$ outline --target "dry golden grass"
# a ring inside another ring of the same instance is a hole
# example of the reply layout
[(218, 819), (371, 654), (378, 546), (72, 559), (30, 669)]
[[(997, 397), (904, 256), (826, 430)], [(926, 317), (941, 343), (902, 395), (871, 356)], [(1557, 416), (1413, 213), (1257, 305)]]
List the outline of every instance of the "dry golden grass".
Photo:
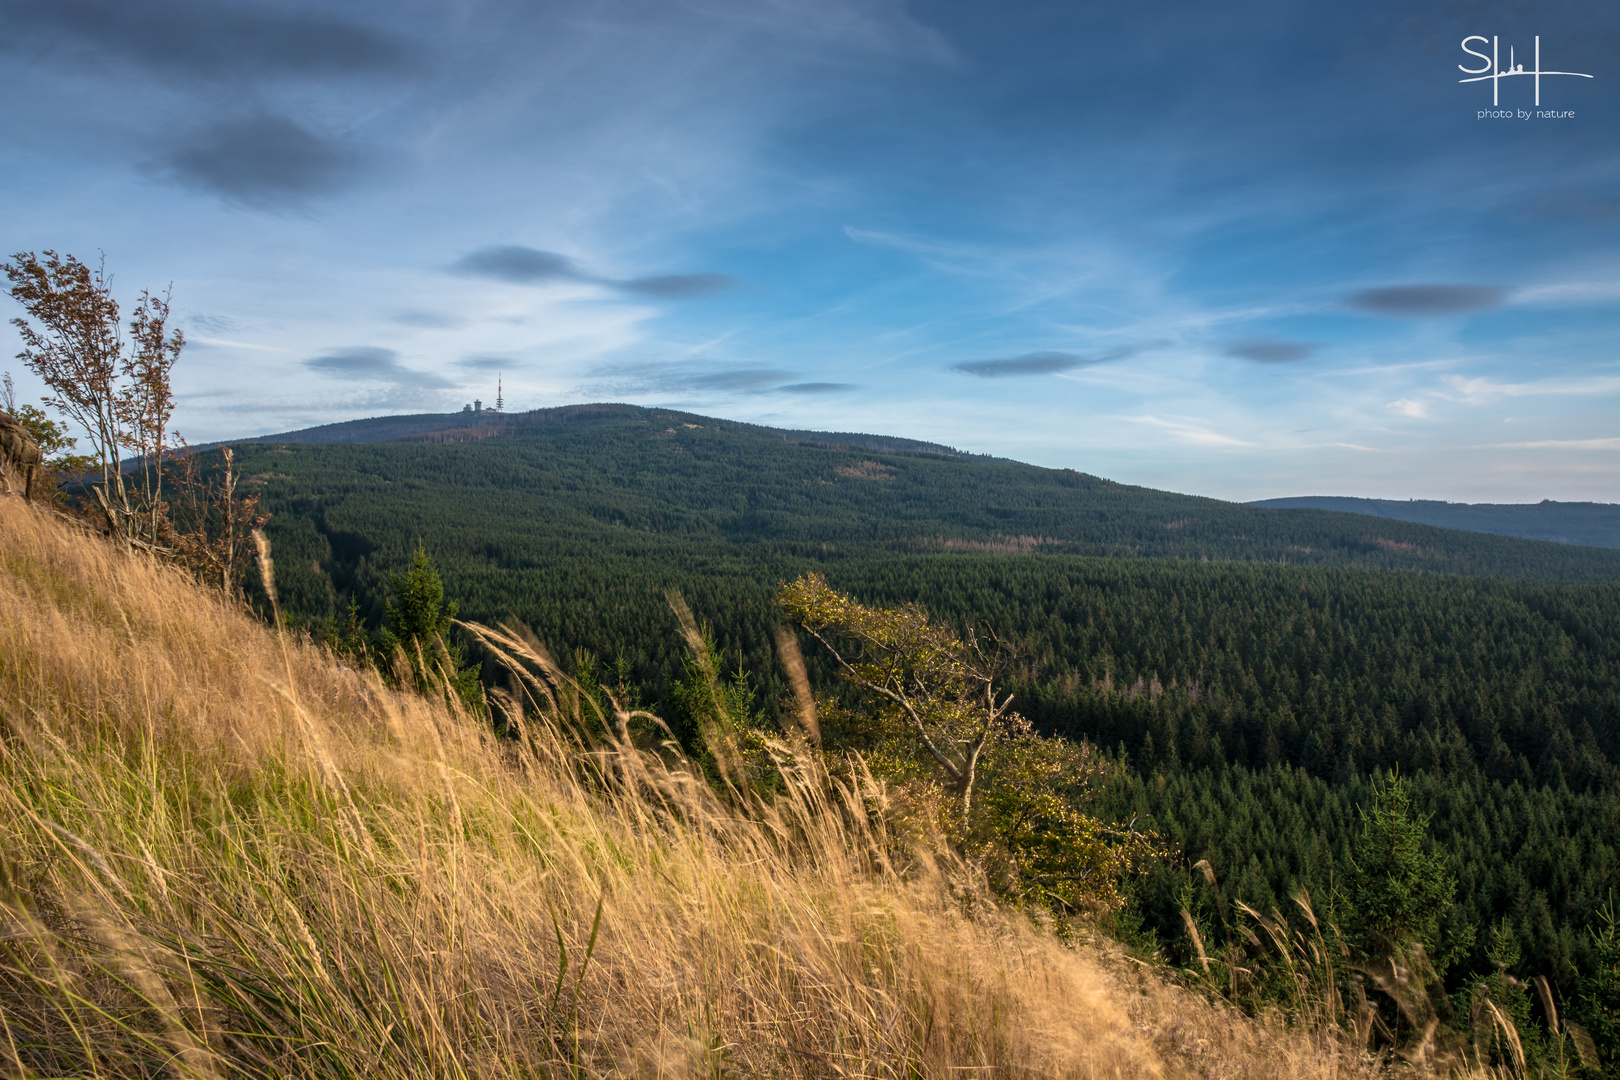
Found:
[(921, 863), (900, 874), (887, 865), (857, 796), (810, 774), (775, 804), (737, 813), (700, 783), (621, 742), (584, 751), (563, 732), (567, 718), (529, 710), (521, 749), (443, 704), (393, 692), (308, 645), (278, 635), (163, 567), (67, 529), (17, 498), (0, 498), (0, 1072), (16, 1075), (1007, 1077), (1349, 1077), (1371, 1073), (1371, 1064), (1330, 1034), (1291, 1033), (1241, 1018), (1130, 964), (1101, 945), (1067, 948), (1022, 917), (985, 906), (969, 920), (944, 879)]

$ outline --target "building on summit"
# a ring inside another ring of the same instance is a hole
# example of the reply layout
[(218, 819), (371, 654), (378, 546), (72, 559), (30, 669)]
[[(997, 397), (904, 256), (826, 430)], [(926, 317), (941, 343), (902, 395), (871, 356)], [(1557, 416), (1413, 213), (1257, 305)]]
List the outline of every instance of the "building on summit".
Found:
[(498, 377), (497, 397), (492, 410), (485, 410), (481, 399), (475, 399), (472, 403), (464, 405), (462, 412), (479, 414), (485, 411), (492, 411), (496, 413), (504, 413), (503, 379)]

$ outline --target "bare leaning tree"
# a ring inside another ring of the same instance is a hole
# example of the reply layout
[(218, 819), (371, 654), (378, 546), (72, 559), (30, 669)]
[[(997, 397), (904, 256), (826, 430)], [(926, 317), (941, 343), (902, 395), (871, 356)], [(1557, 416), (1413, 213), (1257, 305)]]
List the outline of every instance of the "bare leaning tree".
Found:
[[(164, 539), (163, 471), (166, 458), (182, 445), (168, 428), (174, 405), (170, 374), (186, 342), (181, 330), (169, 330), (170, 297), (142, 290), (126, 332), (102, 262), (93, 268), (73, 257), (50, 251), (17, 253), (4, 266), (12, 297), (23, 305), (28, 317), (11, 319), (25, 345), (18, 357), (45, 383), (51, 394), (43, 400), (86, 432), (101, 473), (101, 483), (89, 485), (113, 532), (132, 544), (156, 550)], [(135, 467), (127, 477), (123, 465), (125, 452), (133, 454)]]

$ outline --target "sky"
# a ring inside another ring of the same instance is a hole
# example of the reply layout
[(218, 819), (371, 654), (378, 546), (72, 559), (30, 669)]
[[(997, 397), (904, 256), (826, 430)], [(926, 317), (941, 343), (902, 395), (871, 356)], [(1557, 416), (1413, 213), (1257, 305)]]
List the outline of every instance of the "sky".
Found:
[[(175, 372), (177, 428), (193, 442), (263, 434), (365, 416), (455, 410), (502, 387), (508, 412), (591, 400), (635, 402), (772, 425), (904, 436), (1153, 487), (1232, 499), (1322, 494), (1483, 502), (1620, 499), (1620, 6), (1613, 3), (1223, 2), (712, 0), (279, 4), (173, 0), (0, 0), (0, 254), (52, 249), (104, 263), (126, 308), (142, 289), (169, 290), (188, 344)], [(41, 395), (8, 327), (0, 344), (22, 401)]]

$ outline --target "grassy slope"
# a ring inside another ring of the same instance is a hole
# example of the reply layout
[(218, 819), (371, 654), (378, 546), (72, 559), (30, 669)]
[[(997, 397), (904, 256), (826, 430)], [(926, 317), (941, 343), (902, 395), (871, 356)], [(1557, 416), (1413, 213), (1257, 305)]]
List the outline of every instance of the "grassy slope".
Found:
[(287, 642), (168, 571), (73, 533), (9, 498), (0, 502), (0, 1070), (19, 1075), (594, 1076), (956, 1076), (965, 1068), (986, 1076), (1356, 1076), (1366, 1064), (1330, 1040), (1289, 1035), (1244, 1021), (1146, 975), (1124, 974), (1103, 949), (1066, 949), (1023, 921), (991, 911), (965, 921), (935, 872), (886, 868), (869, 827), (805, 787), (799, 796), (745, 818), (628, 747), (583, 756), (539, 716), (530, 716), (533, 744), (524, 754), (492, 744), (480, 726), (438, 704), (396, 694), (305, 646)]

